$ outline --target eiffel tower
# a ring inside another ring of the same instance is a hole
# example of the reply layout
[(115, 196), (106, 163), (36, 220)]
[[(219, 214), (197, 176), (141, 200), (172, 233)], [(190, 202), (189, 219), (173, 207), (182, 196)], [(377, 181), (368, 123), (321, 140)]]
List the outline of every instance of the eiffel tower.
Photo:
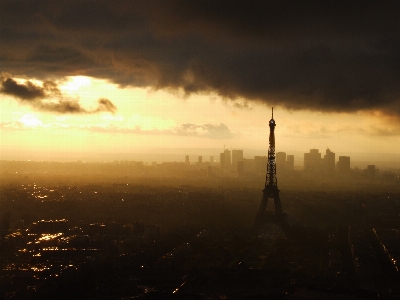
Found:
[[(286, 219), (286, 215), (283, 210), (279, 195), (279, 190), (277, 184), (276, 170), (275, 149), (275, 137), (274, 132), (276, 124), (273, 115), (273, 107), (272, 109), (272, 117), (269, 123), (270, 131), (267, 169), (265, 187), (264, 187), (262, 200), (257, 214), (252, 226), (252, 232), (257, 233), (262, 225), (266, 223), (273, 223), (279, 225), (284, 232), (288, 234), (289, 227)], [(267, 211), (268, 199), (274, 199), (274, 211)]]

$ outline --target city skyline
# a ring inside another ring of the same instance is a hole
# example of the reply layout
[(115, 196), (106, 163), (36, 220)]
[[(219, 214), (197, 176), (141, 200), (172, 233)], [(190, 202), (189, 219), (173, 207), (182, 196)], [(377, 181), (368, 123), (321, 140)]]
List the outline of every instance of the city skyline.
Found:
[[(220, 153), (226, 151), (242, 151), (244, 160), (250, 160), (256, 157), (267, 157), (267, 151), (263, 149), (258, 150), (252, 149), (235, 149), (231, 148), (227, 149), (209, 148), (210, 149), (198, 148), (171, 148), (167, 149), (150, 148), (146, 149), (142, 149), (138, 152), (130, 153), (101, 153), (95, 152), (91, 153), (71, 152), (72, 153), (57, 152), (53, 153), (53, 156), (49, 156), (40, 152), (34, 153), (14, 155), (2, 152), (1, 160), (6, 161), (59, 162), (108, 163), (117, 162), (142, 162), (146, 164), (158, 163), (157, 164), (174, 162), (177, 163), (184, 162), (188, 164), (197, 164), (199, 157), (202, 157), (202, 162), (206, 164), (210, 162), (220, 164)], [(338, 162), (340, 156), (351, 157), (351, 166), (363, 168), (366, 164), (376, 164), (386, 169), (395, 169), (400, 167), (400, 153), (390, 153), (386, 154), (378, 153), (358, 153), (346, 152), (336, 152), (336, 158), (335, 162)], [(289, 157), (294, 167), (299, 168), (304, 168), (304, 156), (309, 151), (315, 150), (324, 151), (319, 154), (323, 154), (328, 149), (332, 151), (329, 147), (325, 149), (314, 148), (301, 151), (277, 151), (277, 154), (284, 154)]]

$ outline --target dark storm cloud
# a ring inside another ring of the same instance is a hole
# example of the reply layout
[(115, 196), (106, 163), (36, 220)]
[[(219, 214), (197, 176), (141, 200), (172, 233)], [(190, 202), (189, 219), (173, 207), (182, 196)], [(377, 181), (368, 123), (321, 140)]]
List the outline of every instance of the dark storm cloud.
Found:
[(84, 109), (77, 100), (63, 96), (56, 83), (51, 81), (44, 81), (41, 87), (29, 81), (24, 82), (26, 83), (19, 83), (13, 79), (8, 77), (6, 78), (0, 76), (0, 94), (12, 96), (20, 101), (21, 103), (30, 105), (35, 108), (44, 111), (60, 113), (69, 113), (74, 114), (78, 113), (87, 114), (102, 112), (106, 112), (115, 113), (117, 108), (115, 106), (111, 101), (105, 98), (99, 99), (97, 107), (93, 109)]
[(14, 80), (10, 78), (6, 78), (1, 84), (2, 88), (1, 88), (0, 92), (4, 94), (11, 95), (22, 100), (33, 100), (39, 98), (43, 98), (47, 95), (45, 93), (45, 89), (43, 86), (42, 88), (35, 85), (28, 81), (26, 84), (19, 84)]
[(185, 93), (214, 92), (228, 99), (242, 98), (273, 105), (281, 105), (290, 109), (307, 109), (321, 111), (338, 111), (379, 110), (387, 114), (400, 116), (400, 6), (395, 2), (319, 1), (124, 1), (12, 1), (4, 0), (0, 3), (1, 17), (1, 46), (0, 59), (2, 71), (44, 79), (69, 75), (85, 75), (109, 79), (119, 84), (157, 88), (183, 89)]
[(109, 99), (102, 98), (97, 101), (97, 107), (93, 109), (87, 109), (82, 107), (78, 101), (74, 100), (66, 100), (62, 99), (55, 102), (47, 102), (41, 101), (33, 103), (32, 104), (34, 107), (40, 110), (45, 111), (60, 113), (73, 114), (92, 114), (102, 112), (109, 112), (114, 114), (116, 112), (116, 108), (113, 103)]

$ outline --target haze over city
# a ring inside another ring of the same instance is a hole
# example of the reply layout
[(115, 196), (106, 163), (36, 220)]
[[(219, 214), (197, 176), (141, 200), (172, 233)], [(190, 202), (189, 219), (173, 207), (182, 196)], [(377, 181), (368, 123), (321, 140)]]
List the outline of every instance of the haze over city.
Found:
[(0, 299), (377, 299), (400, 299), (400, 6), (395, 2), (324, 1), (163, 0), (65, 0), (0, 0)]

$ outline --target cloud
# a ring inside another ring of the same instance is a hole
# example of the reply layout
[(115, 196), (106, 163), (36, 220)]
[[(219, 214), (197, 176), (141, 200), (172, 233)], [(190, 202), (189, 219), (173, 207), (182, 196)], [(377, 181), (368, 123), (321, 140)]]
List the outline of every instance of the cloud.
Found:
[(0, 121), (0, 129), (3, 130), (24, 130), (29, 128), (29, 127), (25, 125), (20, 121)]
[(299, 137), (316, 139), (331, 138), (338, 135), (348, 135), (353, 136), (366, 135), (370, 137), (395, 137), (400, 135), (400, 125), (395, 116), (389, 117), (379, 112), (371, 113), (361, 113), (368, 116), (368, 118), (358, 118), (353, 121), (350, 120), (337, 122), (324, 122), (312, 120), (304, 121), (288, 120), (290, 119), (284, 120), (284, 129), (288, 134), (284, 135), (287, 137)]
[(145, 126), (136, 126), (132, 127), (121, 124), (107, 123), (109, 124), (99, 124), (83, 125), (76, 127), (82, 130), (86, 130), (94, 132), (118, 134), (127, 134), (162, 135), (188, 136), (201, 138), (220, 139), (226, 139), (233, 138), (234, 134), (230, 130), (227, 125), (222, 123), (218, 124), (201, 124), (203, 125), (189, 123), (167, 128), (152, 128)]
[(98, 107), (92, 112), (108, 112), (115, 113), (117, 109), (115, 105), (109, 100), (105, 98), (100, 98), (98, 101)]
[(190, 123), (186, 123), (188, 124), (183, 124), (174, 129), (178, 135), (185, 135), (216, 139), (224, 139), (231, 138), (234, 136), (227, 126), (223, 123), (217, 124), (208, 124), (198, 125)]
[(44, 84), (42, 88), (35, 85), (28, 81), (26, 84), (19, 84), (14, 80), (10, 78), (6, 78), (6, 79), (2, 81), (1, 86), (2, 86), (1, 93), (13, 96), (22, 100), (32, 100), (40, 98), (46, 98), (46, 87)]
[(77, 100), (64, 96), (59, 89), (56, 83), (52, 81), (44, 81), (42, 86), (36, 85), (30, 81), (26, 81), (25, 83), (19, 83), (15, 80), (9, 77), (0, 77), (1, 84), (0, 87), (0, 93), (11, 96), (21, 101), (21, 103), (31, 105), (38, 110), (66, 114), (64, 113), (77, 114), (90, 114), (102, 112), (106, 112), (115, 113), (117, 109), (115, 105), (109, 100), (105, 98), (100, 98), (98, 101), (97, 107), (93, 109), (89, 109), (83, 108)]
[[(123, 86), (127, 85), (184, 91), (184, 93), (215, 93), (229, 99), (246, 99), (271, 105), (280, 105), (289, 109), (305, 109), (319, 111), (347, 112), (376, 110), (400, 117), (400, 24), (399, 20), (400, 8), (395, 2), (373, 2), (361, 5), (356, 1), (207, 1), (160, 0), (144, 1), (95, 1), (75, 0), (56, 2), (48, 0), (38, 1), (21, 1), (3, 0), (0, 4), (2, 15), (0, 22), (2, 47), (0, 61), (3, 71), (42, 79), (78, 75), (84, 75), (108, 79)], [(27, 86), (19, 92), (31, 95), (41, 92)]]

